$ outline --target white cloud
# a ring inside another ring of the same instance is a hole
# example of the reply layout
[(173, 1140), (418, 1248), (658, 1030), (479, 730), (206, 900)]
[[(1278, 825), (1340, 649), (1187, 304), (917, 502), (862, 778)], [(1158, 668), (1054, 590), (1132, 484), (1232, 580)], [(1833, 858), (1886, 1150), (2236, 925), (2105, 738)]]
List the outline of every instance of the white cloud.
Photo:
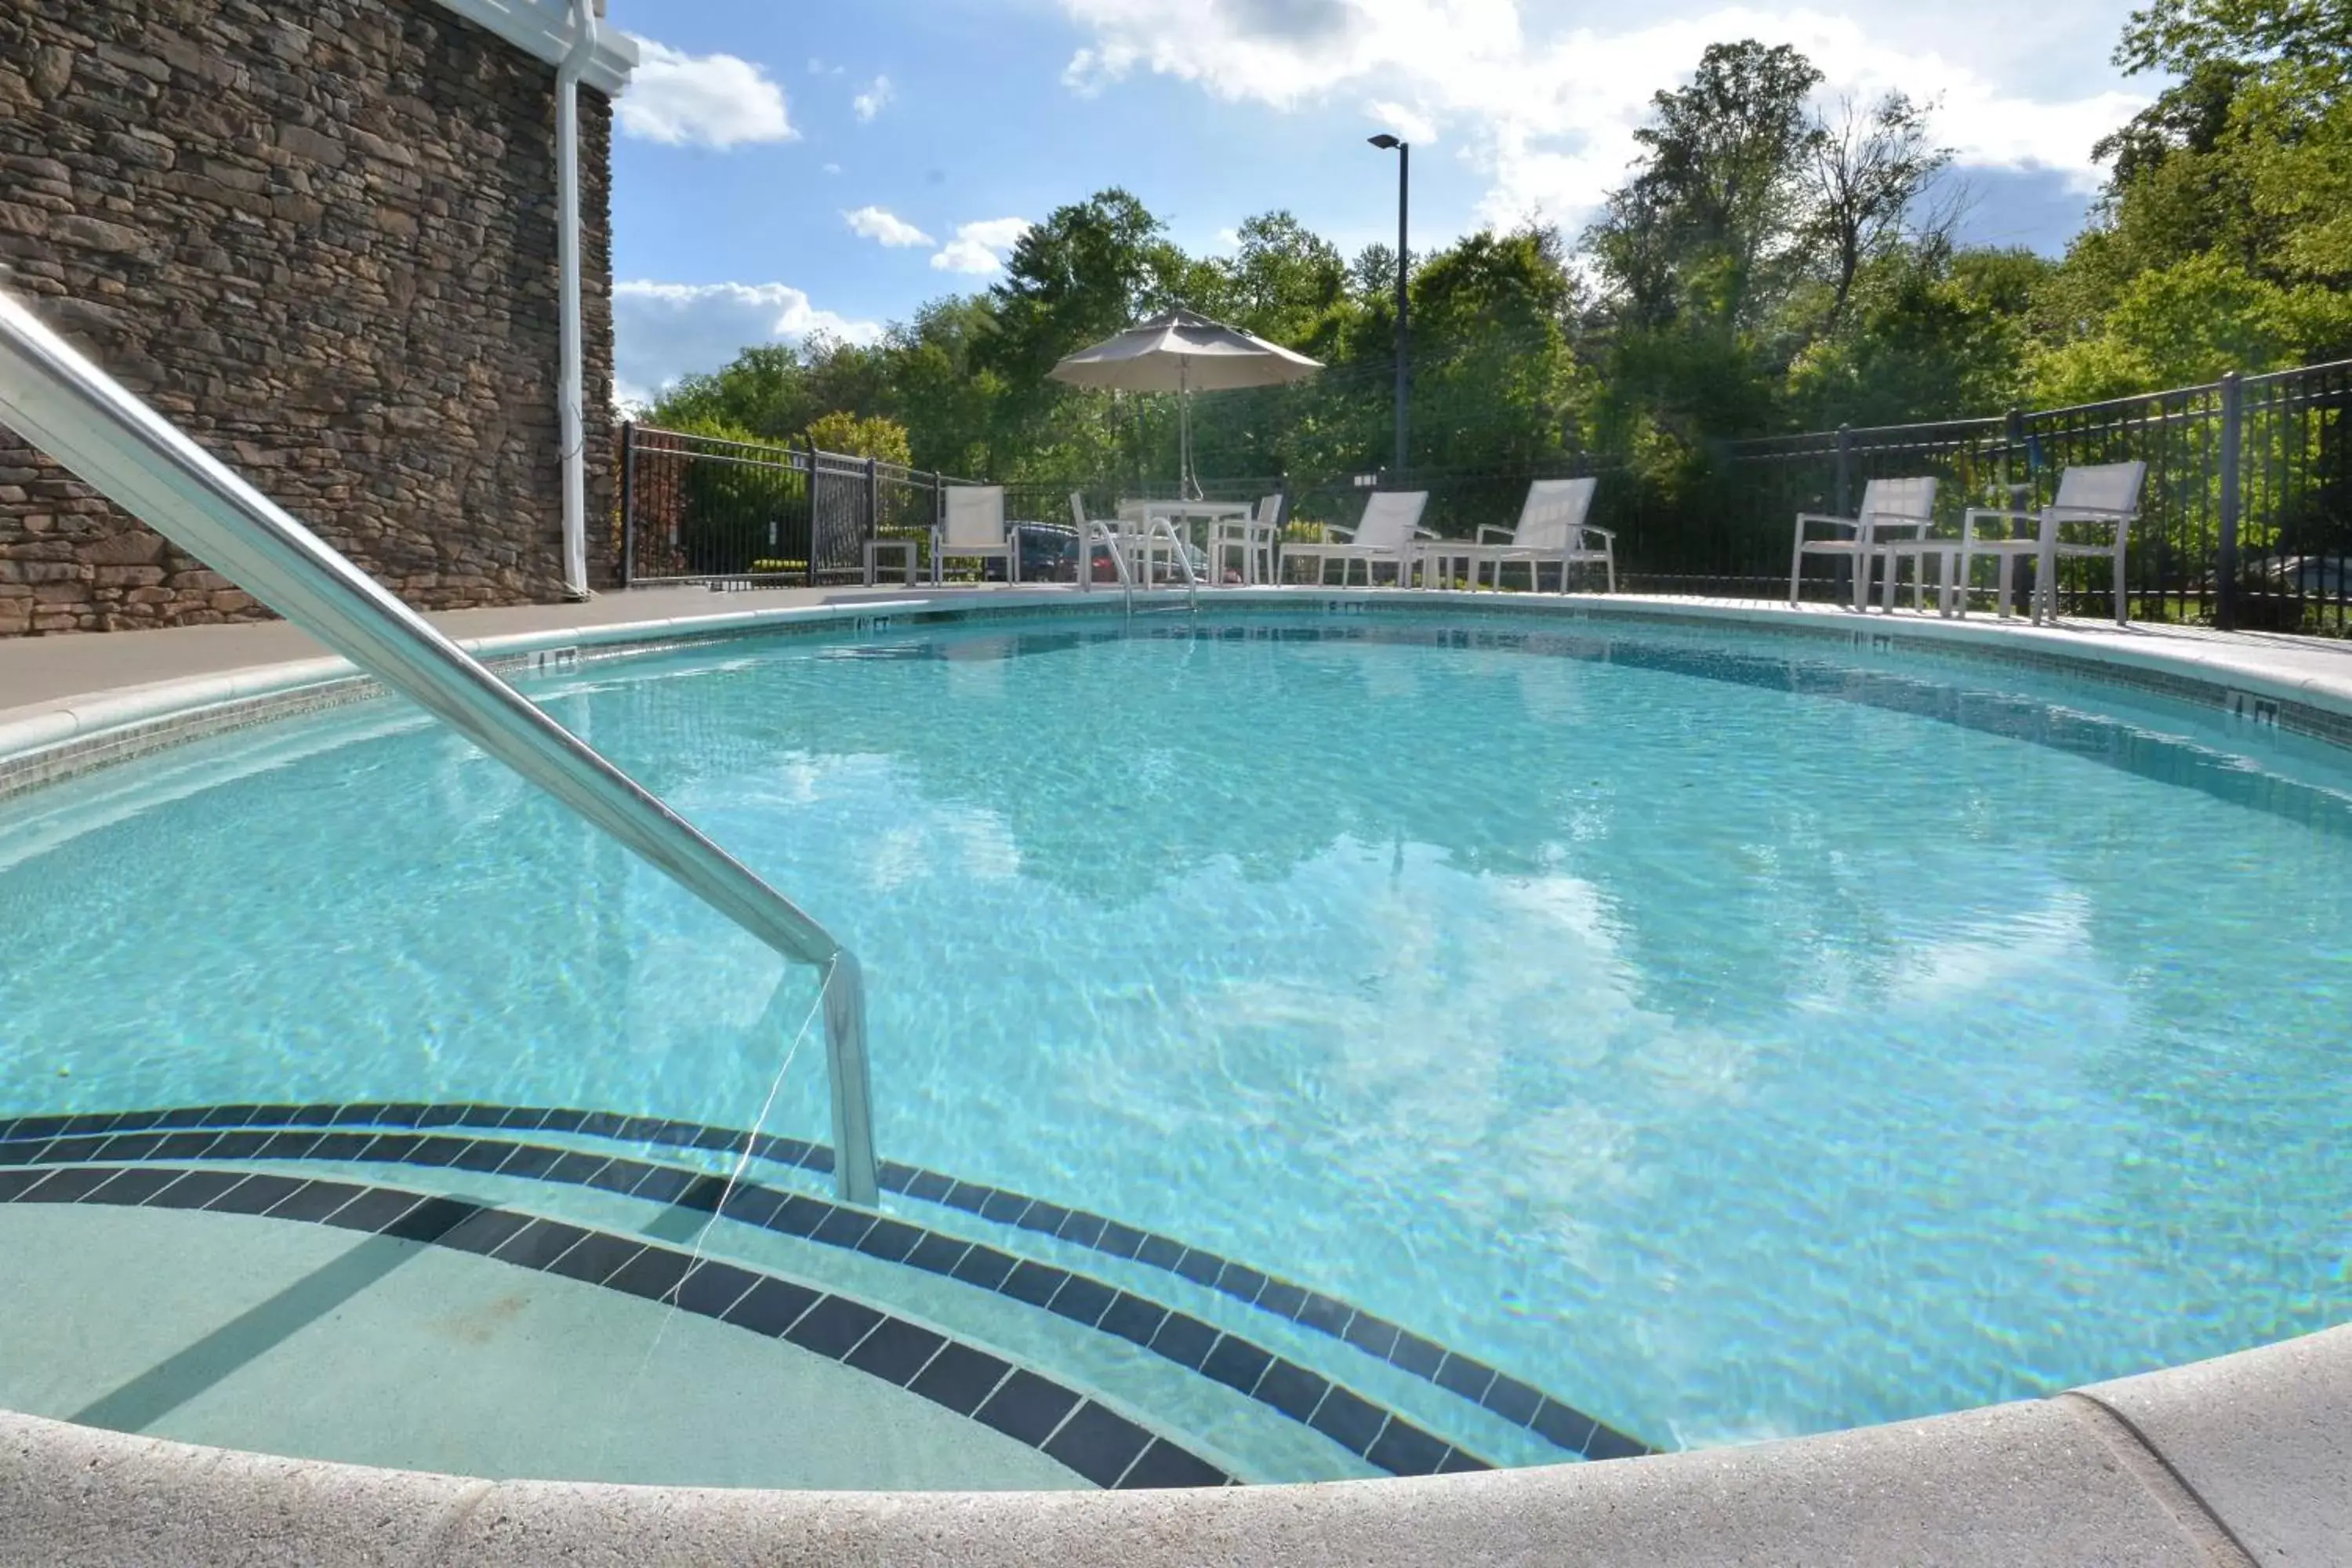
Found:
[(1438, 138), (1438, 127), (1429, 117), (1417, 110), (1391, 100), (1376, 99), (1367, 104), (1368, 116), (1383, 129), (1397, 134), (1409, 144), (1424, 145), (1434, 143)]
[(843, 214), (845, 220), (851, 230), (860, 236), (889, 247), (928, 247), (936, 243), (929, 235), (879, 206), (868, 205)]
[(1070, 59), (1064, 80), (1087, 94), (1141, 69), (1192, 83), (1216, 98), (1293, 110), (1352, 97), (1416, 143), (1445, 124), (1463, 143), (1463, 158), (1487, 181), (1478, 216), (1502, 224), (1534, 216), (1570, 225), (1588, 216), (1633, 160), (1652, 93), (1685, 81), (1708, 43), (1747, 37), (1797, 46), (1826, 73), (1825, 92), (1868, 94), (1899, 87), (1918, 100), (1941, 99), (1935, 126), (1965, 167), (2060, 170), (2083, 188), (2095, 181), (2089, 148), (2147, 101), (2118, 79), (2105, 60), (2131, 0), (1975, 0), (1966, 7), (1909, 0), (1822, 0), (1839, 8), (1775, 10), (1703, 0), (1654, 0), (1628, 26), (1623, 8), (1597, 0), (1239, 0), (1203, 8), (1196, 0), (1060, 0), (1091, 40)]
[(982, 276), (999, 270), (1019, 240), (1034, 226), (1027, 220), (1017, 216), (965, 223), (958, 227), (955, 237), (931, 258), (931, 265), (935, 269)]
[(639, 37), (640, 59), (625, 92), (615, 101), (614, 111), (625, 134), (667, 144), (697, 144), (723, 149), (742, 143), (796, 140), (782, 89), (756, 64), (725, 53), (695, 57)]
[(843, 171), (840, 163), (828, 162), (823, 165), (823, 173), (831, 175), (839, 175)]
[(894, 89), (887, 75), (877, 75), (867, 89), (856, 95), (853, 100), (853, 108), (859, 121), (870, 122), (894, 100)]
[(613, 291), (615, 345), (615, 398), (622, 403), (645, 403), (686, 374), (718, 370), (745, 347), (762, 342), (798, 342), (819, 333), (865, 344), (879, 340), (884, 329), (880, 323), (847, 318), (815, 307), (803, 290), (780, 283), (682, 284), (646, 280), (616, 282)]

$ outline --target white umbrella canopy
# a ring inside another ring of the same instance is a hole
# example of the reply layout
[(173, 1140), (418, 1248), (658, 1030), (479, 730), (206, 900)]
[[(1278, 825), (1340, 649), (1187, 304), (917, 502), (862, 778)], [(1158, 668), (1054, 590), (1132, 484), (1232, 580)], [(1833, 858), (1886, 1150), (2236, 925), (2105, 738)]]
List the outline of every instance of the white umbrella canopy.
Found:
[(1180, 395), (1181, 481), (1189, 497), (1200, 492), (1192, 472), (1189, 420), (1189, 395), (1195, 391), (1218, 391), (1290, 384), (1323, 369), (1321, 363), (1192, 311), (1178, 309), (1153, 317), (1093, 346), (1065, 357), (1049, 373), (1055, 380), (1092, 389)]

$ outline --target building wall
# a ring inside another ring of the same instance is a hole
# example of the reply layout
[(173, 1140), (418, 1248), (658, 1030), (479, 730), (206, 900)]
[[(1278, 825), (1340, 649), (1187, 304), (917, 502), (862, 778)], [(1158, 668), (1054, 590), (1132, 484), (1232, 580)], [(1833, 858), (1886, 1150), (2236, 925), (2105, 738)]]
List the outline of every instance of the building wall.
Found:
[[(0, 0), (0, 279), (105, 367), (412, 605), (431, 609), (547, 600), (562, 595), (554, 68), (426, 0), (309, 0), (299, 7), (232, 0)], [(0, 427), (0, 635), (143, 627), (262, 616), (249, 597), (103, 501)], [(610, 514), (609, 101), (583, 86), (580, 104), (591, 563)]]

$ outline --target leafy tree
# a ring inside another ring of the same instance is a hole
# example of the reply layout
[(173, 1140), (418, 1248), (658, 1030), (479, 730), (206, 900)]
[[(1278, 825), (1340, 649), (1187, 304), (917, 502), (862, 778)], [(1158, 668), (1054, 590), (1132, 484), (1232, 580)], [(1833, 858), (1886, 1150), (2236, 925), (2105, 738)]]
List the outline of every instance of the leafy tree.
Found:
[(803, 351), (794, 346), (771, 343), (748, 346), (727, 366), (711, 374), (688, 375), (656, 401), (646, 416), (647, 424), (676, 429), (699, 428), (709, 424), (731, 425), (755, 438), (776, 441), (796, 438), (821, 409), (809, 387)]
[(1574, 298), (1556, 231), (1527, 228), (1512, 235), (1475, 234), (1431, 258), (1411, 279), (1414, 331), (1435, 345), (1415, 368), (1412, 388), (1415, 467), (1486, 468), (1549, 459), (1571, 450), (1580, 380), (1569, 337)]
[(2311, 343), (2352, 339), (2352, 302), (2343, 293), (2309, 284), (2285, 285), (2253, 275), (2215, 252), (2138, 274), (2127, 282), (2095, 332), (2051, 349), (2032, 367), (2032, 395), (2038, 403), (2056, 405), (2090, 401), (2146, 390), (2211, 381), (2232, 370), (2258, 373), (2299, 363)]
[(1224, 311), (1234, 325), (1283, 344), (1310, 342), (1325, 328), (1327, 317), (1346, 303), (1349, 280), (1347, 266), (1336, 247), (1307, 230), (1288, 212), (1279, 211), (1249, 218), (1240, 226), (1238, 254), (1223, 267), (1226, 279)]
[[(2231, 272), (2288, 288), (2308, 282), (2340, 290), (2352, 283), (2352, 109), (2345, 90), (2352, 75), (2352, 11), (2339, 0), (2158, 0), (2133, 16), (2115, 58), (2130, 71), (2168, 71), (2178, 78), (2149, 109), (2098, 145), (2113, 170), (2098, 225), (2078, 242), (2069, 261), (2095, 304), (2118, 307), (2138, 275), (2211, 255), (2228, 261)], [(2340, 337), (2305, 340), (2296, 352), (2315, 355), (2347, 347)], [(2297, 312), (2306, 323), (2327, 331), (2325, 313)], [(2185, 279), (2219, 276), (2209, 269), (2183, 273)]]
[[(1997, 261), (1900, 253), (1874, 262), (1857, 276), (1851, 312), (1839, 331), (1811, 343), (1790, 368), (1787, 395), (1795, 423), (1815, 427), (1901, 424), (1999, 410), (2014, 399), (2029, 349), (2021, 312), (2010, 307), (1996, 284), (2008, 281)], [(2027, 253), (2017, 258), (2047, 270), (2048, 265)]]
[(1613, 196), (1586, 239), (1604, 276), (1636, 307), (1636, 321), (1651, 325), (1682, 316), (1725, 329), (1752, 325), (1789, 279), (1807, 171), (1822, 136), (1808, 107), (1822, 73), (1796, 49), (1751, 40), (1708, 46), (1689, 85), (1654, 95), (1652, 122), (1635, 132), (1644, 153), (1633, 180)]
[(1843, 315), (1864, 266), (1882, 261), (1919, 239), (1943, 244), (1956, 214), (1949, 205), (1922, 225), (1918, 209), (1929, 184), (1950, 163), (1951, 149), (1934, 144), (1926, 110), (1897, 90), (1867, 106), (1842, 99), (1836, 121), (1816, 120), (1809, 181), (1811, 213), (1809, 235), (1827, 248), (1833, 286), (1832, 320)]
[(886, 463), (911, 466), (911, 456), (908, 430), (894, 419), (878, 416), (862, 417), (846, 411), (835, 411), (812, 421), (806, 433), (809, 443), (816, 449), (856, 457), (872, 458)]

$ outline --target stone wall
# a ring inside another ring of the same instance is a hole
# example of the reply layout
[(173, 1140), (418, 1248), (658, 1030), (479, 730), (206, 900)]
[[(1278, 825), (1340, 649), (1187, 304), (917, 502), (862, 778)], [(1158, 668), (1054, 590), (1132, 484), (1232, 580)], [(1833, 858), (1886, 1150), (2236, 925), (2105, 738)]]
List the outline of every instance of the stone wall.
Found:
[[(562, 595), (554, 68), (426, 0), (310, 0), (297, 7), (235, 0), (0, 0), (0, 281), (316, 531), (413, 604), (433, 609), (551, 599)], [(0, 635), (179, 625), (262, 616), (249, 597), (67, 478), (12, 433), (0, 428)], [(610, 511), (609, 102), (580, 89), (590, 538)]]

